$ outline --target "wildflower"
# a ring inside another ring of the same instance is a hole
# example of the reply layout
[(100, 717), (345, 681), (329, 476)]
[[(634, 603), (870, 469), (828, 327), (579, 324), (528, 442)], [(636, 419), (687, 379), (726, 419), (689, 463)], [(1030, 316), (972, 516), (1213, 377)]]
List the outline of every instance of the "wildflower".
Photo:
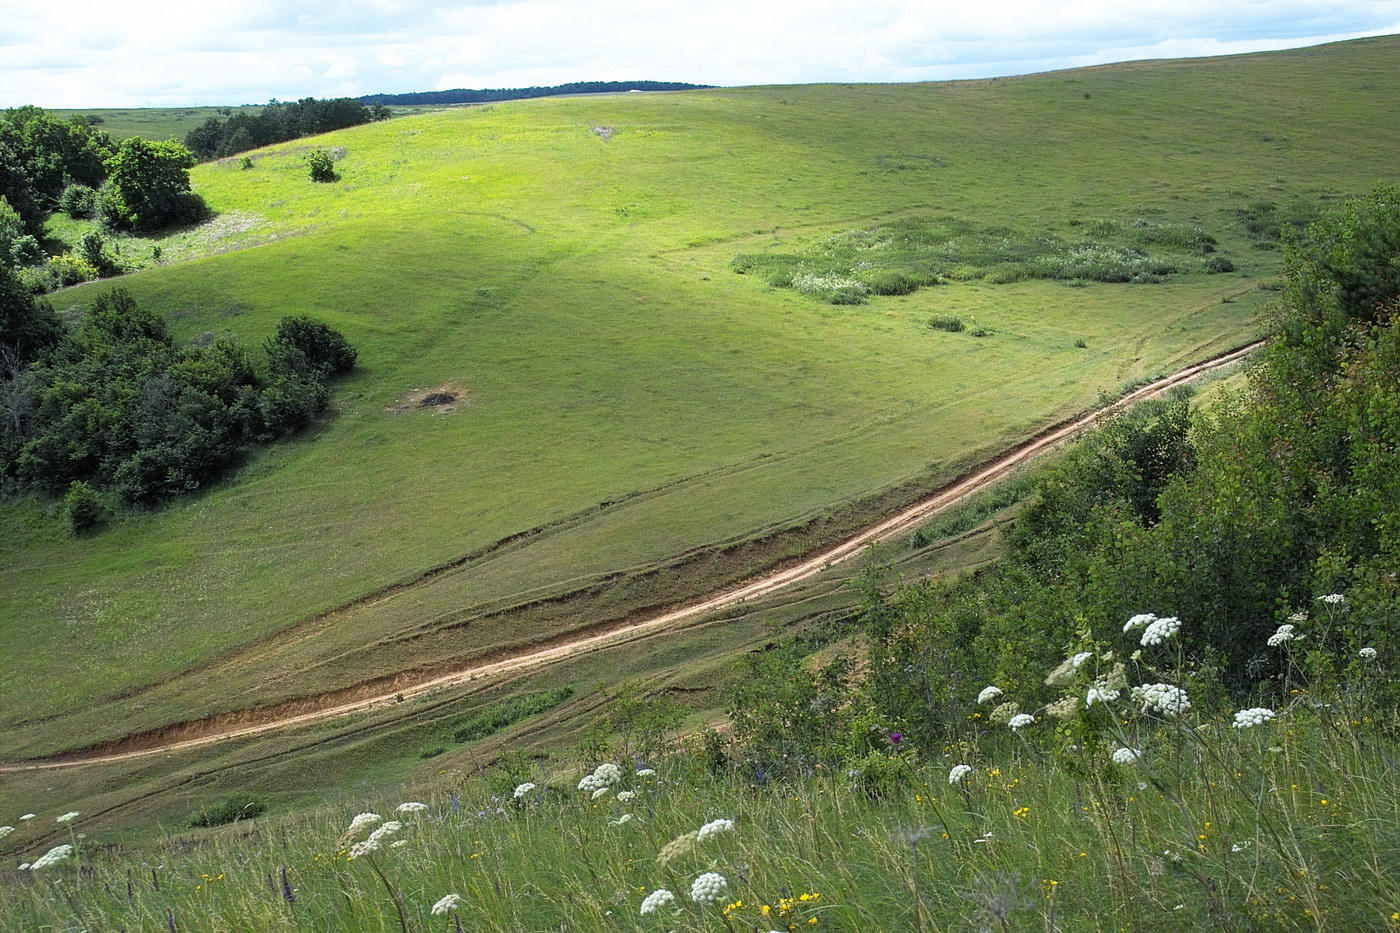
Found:
[(390, 844), (390, 848), (396, 849), (401, 848), (407, 846), (408, 842), (407, 840), (398, 840)]
[(981, 690), (977, 698), (977, 704), (981, 705), (1002, 696), (1003, 692), (1000, 688), (993, 686), (989, 686)]
[(698, 831), (696, 841), (701, 842), (712, 836), (725, 832), (733, 830), (734, 824), (731, 819), (720, 818), (705, 824)]
[(8, 826), (0, 826), (0, 838), (3, 838), (14, 832), (15, 828), (16, 827), (7, 825)]
[(698, 837), (698, 831), (691, 831), (675, 838), (664, 846), (658, 855), (658, 862), (664, 866), (671, 861), (688, 853), (694, 846)]
[(1019, 703), (1013, 701), (1007, 701), (996, 706), (989, 715), (989, 720), (997, 724), (1005, 725), (1009, 723), (1010, 719), (1017, 715), (1020, 711)]
[(891, 744), (897, 745), (901, 743), (903, 738), (902, 733), (898, 732), (891, 732), (888, 737)]
[(1375, 660), (1377, 657), (1377, 651), (1372, 647), (1363, 647), (1358, 651), (1359, 657), (1363, 660)]
[(33, 862), (30, 866), (30, 871), (36, 871), (53, 865), (73, 855), (74, 847), (70, 844), (62, 844), (52, 848)]
[(705, 905), (713, 904), (722, 900), (728, 888), (727, 881), (723, 875), (715, 872), (705, 872), (697, 877), (691, 884), (690, 898), (698, 904)]
[(591, 799), (596, 800), (610, 792), (610, 788), (605, 785), (594, 790), (591, 795)]
[(1031, 715), (1022, 713), (1012, 716), (1007, 722), (1007, 726), (1013, 730), (1017, 731), (1034, 723), (1036, 719)]
[(1031, 812), (1029, 806), (1021, 806), (1013, 811), (1013, 816), (1020, 818), (1027, 818)]
[(1143, 613), (1131, 617), (1124, 625), (1122, 631), (1127, 633), (1155, 622), (1157, 618), (1154, 614), (1148, 613)]
[(623, 802), (628, 802), (636, 797), (636, 792), (624, 790), (619, 792), (616, 796), (618, 801)]
[(1267, 708), (1251, 708), (1235, 712), (1233, 726), (1238, 729), (1243, 729), (1261, 725), (1275, 717), (1275, 712)]
[(1155, 711), (1167, 717), (1172, 717), (1180, 714), (1191, 708), (1191, 703), (1185, 691), (1178, 687), (1163, 683), (1156, 683), (1137, 686), (1131, 689), (1134, 699), (1142, 703), (1143, 712)]
[(1085, 702), (1085, 706), (1092, 706), (1096, 702), (1106, 704), (1119, 698), (1121, 691), (1117, 689), (1110, 689), (1106, 682), (1100, 681), (1089, 688)]
[(623, 825), (633, 819), (633, 814), (625, 813), (616, 820), (609, 821), (610, 825), (619, 826)]
[(1139, 749), (1128, 747), (1118, 747), (1112, 754), (1112, 760), (1116, 763), (1125, 765), (1134, 764), (1142, 757), (1142, 753)]
[(1145, 647), (1160, 644), (1177, 633), (1180, 627), (1180, 620), (1175, 617), (1157, 618), (1150, 623), (1144, 631), (1141, 638), (1141, 645)]
[(434, 915), (443, 915), (457, 910), (462, 901), (461, 895), (454, 893), (449, 893), (435, 903), (430, 910), (430, 913)]
[(1318, 598), (1323, 602), (1329, 605), (1336, 605), (1343, 606), (1347, 603), (1344, 594), (1335, 593), (1327, 595)]
[(531, 792), (536, 789), (536, 784), (532, 782), (526, 782), (517, 786), (514, 790), (513, 795), (514, 799), (522, 799)]
[(357, 859), (366, 856), (375, 851), (379, 851), (380, 845), (377, 839), (367, 839), (366, 840), (356, 843), (350, 847), (348, 854), (350, 859)]
[(430, 808), (426, 804), (419, 802), (406, 802), (401, 804), (396, 808), (398, 813), (415, 813), (427, 811)]
[(603, 763), (598, 766), (593, 773), (594, 777), (604, 784), (610, 786), (620, 781), (622, 776), (618, 766), (611, 763)]
[(1298, 637), (1295, 633), (1295, 625), (1290, 623), (1286, 623), (1279, 626), (1275, 633), (1270, 636), (1267, 640), (1268, 647), (1276, 647), (1293, 640)]
[(1093, 656), (1093, 653), (1085, 651), (1077, 653), (1069, 659), (1073, 668), (1077, 669)]
[(1067, 695), (1047, 705), (1046, 710), (1047, 714), (1058, 719), (1069, 719), (1077, 712), (1079, 705), (1079, 698), (1074, 695)]
[(1246, 850), (1251, 844), (1251, 840), (1245, 840), (1232, 844), (1231, 853), (1237, 853)]
[(62, 823), (71, 821), (79, 816), (79, 811), (70, 811), (56, 818), (56, 822)]
[(377, 843), (380, 839), (398, 832), (402, 827), (402, 823), (395, 821), (387, 821), (377, 828), (367, 837), (366, 841)]
[(595, 775), (589, 774), (580, 779), (577, 788), (580, 791), (591, 793), (606, 787)]
[(21, 821), (25, 821), (30, 820), (35, 818), (36, 814), (32, 813), (28, 813), (23, 815), (19, 818)]
[(636, 775), (640, 777), (649, 777), (657, 775), (655, 769), (649, 768), (643, 768), (636, 771)]
[(380, 822), (382, 818), (378, 814), (366, 812), (357, 815), (352, 820), (351, 824), (343, 835), (341, 839), (347, 839), (354, 836), (367, 827)]
[(948, 776), (948, 783), (951, 785), (959, 785), (968, 774), (973, 770), (971, 766), (964, 764), (958, 764), (951, 769)]
[(643, 901), (640, 908), (640, 914), (644, 916), (654, 913), (661, 908), (674, 904), (676, 899), (674, 894), (666, 889), (659, 889), (646, 896)]

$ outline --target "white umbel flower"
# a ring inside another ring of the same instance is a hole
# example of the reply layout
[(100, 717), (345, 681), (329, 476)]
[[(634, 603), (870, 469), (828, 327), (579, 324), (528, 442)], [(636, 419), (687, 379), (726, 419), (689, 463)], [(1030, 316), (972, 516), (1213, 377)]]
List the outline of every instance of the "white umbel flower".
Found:
[(346, 837), (351, 837), (357, 834), (364, 829), (380, 822), (382, 818), (377, 813), (366, 812), (357, 815), (352, 820), (344, 835)]
[(1122, 630), (1125, 634), (1148, 625), (1157, 620), (1156, 614), (1148, 613), (1143, 613), (1132, 616), (1124, 625)]
[(577, 788), (580, 791), (591, 793), (606, 786), (593, 775), (589, 774), (580, 779)]
[(636, 771), (636, 775), (640, 777), (648, 777), (655, 776), (657, 772), (651, 768), (643, 768)]
[(732, 831), (734, 827), (733, 821), (729, 819), (721, 818), (704, 824), (698, 831), (697, 842), (703, 842), (708, 838), (724, 832)]
[(616, 765), (611, 763), (604, 763), (597, 766), (592, 775), (598, 780), (604, 784), (610, 786), (619, 782), (622, 776), (620, 768)]
[(1337, 593), (1326, 595), (1318, 598), (1323, 602), (1329, 605), (1335, 605), (1344, 606), (1346, 603), (1346, 598), (1343, 594)]
[(1179, 630), (1181, 623), (1177, 617), (1157, 618), (1148, 624), (1141, 637), (1141, 645), (1145, 647), (1160, 644), (1176, 634)]
[(462, 896), (455, 893), (449, 893), (437, 901), (430, 910), (430, 913), (434, 915), (444, 915), (457, 910), (462, 902)]
[(1269, 647), (1277, 647), (1288, 642), (1293, 640), (1298, 637), (1295, 631), (1295, 625), (1290, 623), (1284, 623), (1266, 640)]
[(1112, 754), (1112, 760), (1116, 763), (1124, 765), (1128, 765), (1136, 763), (1142, 756), (1142, 752), (1138, 749), (1129, 747), (1118, 747)]
[(0, 826), (0, 840), (15, 831), (15, 826)]
[(701, 905), (709, 905), (719, 902), (725, 897), (728, 887), (726, 878), (721, 874), (714, 872), (706, 872), (697, 877), (692, 883), (690, 894), (692, 900)]
[(1156, 712), (1168, 717), (1173, 717), (1181, 714), (1191, 708), (1191, 703), (1185, 691), (1173, 685), (1162, 683), (1154, 683), (1131, 688), (1134, 699), (1143, 704), (1142, 708), (1143, 712)]
[(426, 804), (419, 802), (406, 802), (399, 805), (396, 809), (398, 813), (415, 813), (427, 811), (430, 808)]
[(1075, 669), (1079, 668), (1094, 655), (1092, 652), (1085, 651), (1077, 653), (1070, 658), (1071, 665)]
[(1358, 653), (1359, 657), (1363, 660), (1376, 660), (1377, 656), (1377, 651), (1372, 647), (1362, 647)]
[(74, 848), (71, 844), (63, 844), (52, 848), (33, 862), (30, 866), (30, 871), (36, 871), (58, 863), (68, 858), (73, 854)]
[(988, 686), (980, 691), (976, 702), (980, 705), (984, 704), (1002, 696), (1003, 692), (1001, 689), (995, 686)]
[(594, 790), (591, 795), (591, 799), (596, 800), (610, 792), (610, 788), (605, 785)]
[(1105, 682), (1099, 682), (1090, 687), (1087, 693), (1085, 706), (1093, 706), (1096, 702), (1106, 704), (1119, 698), (1121, 691), (1117, 689), (1110, 689)]
[(79, 816), (79, 811), (70, 811), (56, 818), (56, 822), (62, 823), (71, 821), (75, 819)]
[(1238, 711), (1234, 714), (1233, 727), (1240, 729), (1251, 728), (1266, 723), (1277, 715), (1272, 709), (1259, 707), (1261, 708), (1251, 708)]
[(1023, 713), (1012, 716), (1007, 722), (1008, 727), (1014, 731), (1018, 731), (1023, 728), (1033, 724), (1035, 720), (1033, 715)]
[(948, 777), (948, 781), (949, 785), (959, 785), (967, 775), (971, 773), (973, 769), (971, 766), (964, 764), (959, 764), (951, 767)]
[(616, 796), (617, 800), (621, 802), (628, 802), (636, 797), (636, 792), (625, 790), (623, 791), (619, 791)]
[(660, 909), (674, 904), (676, 899), (674, 894), (666, 889), (658, 889), (645, 897), (640, 908), (640, 914), (646, 916), (655, 913)]
[(366, 841), (375, 843), (384, 838), (398, 832), (402, 827), (402, 823), (395, 821), (387, 821), (377, 828), (367, 837)]
[(532, 782), (526, 782), (519, 785), (514, 789), (513, 796), (514, 799), (521, 799), (536, 789), (537, 785)]
[(619, 826), (623, 825), (630, 821), (635, 817), (630, 813), (623, 813), (618, 819), (609, 821), (610, 825)]
[(349, 858), (356, 859), (364, 857), (380, 849), (380, 844), (378, 839), (368, 839), (358, 842), (351, 846), (348, 852)]

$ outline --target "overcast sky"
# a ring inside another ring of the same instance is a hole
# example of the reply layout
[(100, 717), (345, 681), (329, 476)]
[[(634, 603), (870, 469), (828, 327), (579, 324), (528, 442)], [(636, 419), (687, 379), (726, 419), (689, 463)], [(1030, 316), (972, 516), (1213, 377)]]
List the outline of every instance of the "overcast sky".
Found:
[(1400, 32), (1400, 0), (1064, 0), (1055, 3), (1030, 0), (646, 0), (318, 0), (0, 0), (0, 107), (30, 103), (59, 108), (207, 105), (442, 89), (547, 85), (583, 80), (667, 80), (728, 85), (846, 81), (890, 82), (998, 76), (1144, 58), (1197, 56), (1295, 47), (1354, 37)]

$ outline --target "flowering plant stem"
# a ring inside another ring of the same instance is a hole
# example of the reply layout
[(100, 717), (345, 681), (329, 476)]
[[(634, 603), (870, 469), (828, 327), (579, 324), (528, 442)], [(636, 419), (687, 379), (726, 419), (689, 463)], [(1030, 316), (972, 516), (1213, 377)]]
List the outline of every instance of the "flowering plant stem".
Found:
[(401, 897), (398, 892), (387, 879), (370, 853), (363, 856), (390, 896), (395, 906), (398, 915), (402, 933), (408, 933), (408, 926), (405, 908)]

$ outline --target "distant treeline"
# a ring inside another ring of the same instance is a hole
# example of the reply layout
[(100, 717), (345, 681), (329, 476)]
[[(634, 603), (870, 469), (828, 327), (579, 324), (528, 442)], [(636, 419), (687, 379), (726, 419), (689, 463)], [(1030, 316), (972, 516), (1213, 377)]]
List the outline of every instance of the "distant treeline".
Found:
[(222, 157), (268, 145), (384, 119), (390, 116), (389, 110), (381, 104), (368, 106), (360, 100), (345, 98), (322, 100), (308, 97), (295, 102), (280, 102), (274, 99), (257, 114), (237, 113), (225, 119), (212, 117), (186, 135), (185, 144), (197, 158), (204, 160)]
[(671, 91), (710, 88), (714, 86), (674, 82), (640, 81), (612, 82), (576, 82), (547, 87), (506, 88), (498, 89), (461, 89), (393, 94), (376, 94), (363, 96), (356, 99), (365, 104), (406, 106), (488, 102), (562, 95), (636, 91)]

